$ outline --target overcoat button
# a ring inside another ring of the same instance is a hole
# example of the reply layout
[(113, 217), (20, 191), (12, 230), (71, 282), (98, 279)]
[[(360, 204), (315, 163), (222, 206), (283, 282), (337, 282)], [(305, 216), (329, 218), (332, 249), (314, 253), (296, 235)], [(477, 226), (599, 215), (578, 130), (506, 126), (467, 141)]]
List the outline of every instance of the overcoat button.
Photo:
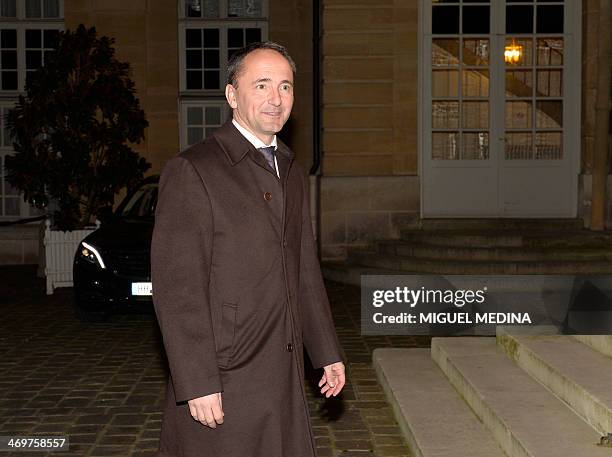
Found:
[(287, 247), (285, 246), (287, 246), (287, 242), (285, 238), (283, 241), (283, 246)]
[(286, 349), (288, 352), (292, 352), (293, 350), (293, 344), (291, 343), (287, 343), (286, 348)]
[(267, 201), (271, 200), (272, 196), (271, 192), (265, 192), (264, 195), (264, 199)]

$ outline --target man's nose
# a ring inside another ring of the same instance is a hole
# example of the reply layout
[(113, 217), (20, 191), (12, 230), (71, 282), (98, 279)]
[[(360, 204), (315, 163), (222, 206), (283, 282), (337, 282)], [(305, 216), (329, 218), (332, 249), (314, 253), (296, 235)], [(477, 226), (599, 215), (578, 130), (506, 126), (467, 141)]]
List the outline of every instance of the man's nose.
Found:
[(282, 98), (281, 100), (280, 92), (276, 89), (272, 89), (268, 101), (271, 105), (278, 106), (282, 103)]

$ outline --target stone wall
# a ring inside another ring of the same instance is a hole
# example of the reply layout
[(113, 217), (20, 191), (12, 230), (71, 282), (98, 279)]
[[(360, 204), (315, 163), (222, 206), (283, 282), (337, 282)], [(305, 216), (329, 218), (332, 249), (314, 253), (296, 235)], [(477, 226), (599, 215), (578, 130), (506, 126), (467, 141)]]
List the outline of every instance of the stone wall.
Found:
[(596, 120), (597, 84), (599, 65), (599, 41), (598, 37), (599, 29), (599, 0), (583, 0), (582, 35), (582, 129), (582, 148), (581, 173), (590, 174), (592, 170), (595, 141)]
[(325, 176), (417, 175), (417, 116), (418, 2), (407, 0), (324, 0), (323, 5), (323, 172)]
[[(599, 60), (599, 19), (600, 13), (599, 0), (583, 0), (582, 7), (582, 84), (581, 131), (581, 169), (579, 183), (579, 217), (583, 219), (585, 227), (590, 227), (591, 213), (591, 195), (593, 160), (595, 145), (596, 121), (596, 107), (598, 98), (597, 83), (600, 65)], [(612, 175), (608, 175), (607, 186), (606, 211), (605, 223), (606, 229), (612, 229)], [(608, 171), (612, 173), (612, 137), (609, 137)], [(612, 18), (609, 18), (610, 25), (612, 28)]]
[(409, 0), (323, 0), (323, 158), (321, 186), (321, 216), (320, 231), (322, 255), (326, 259), (340, 259), (346, 255), (347, 246), (364, 245), (376, 238), (397, 237), (399, 226), (419, 216), (419, 194), (417, 135), (418, 2)]
[(322, 177), (321, 182), (321, 255), (324, 260), (342, 260), (346, 255), (348, 246), (366, 246), (375, 239), (388, 238), (397, 238), (399, 234), (399, 227), (408, 225), (419, 219), (419, 181), (417, 176), (374, 176), (370, 177)]
[[(583, 220), (583, 226), (587, 228), (591, 227), (592, 205), (591, 207), (592, 189), (592, 175), (583, 173), (579, 177), (578, 217)], [(612, 174), (609, 174), (607, 180), (607, 196), (605, 206), (605, 214), (604, 224), (605, 230), (612, 230)]]

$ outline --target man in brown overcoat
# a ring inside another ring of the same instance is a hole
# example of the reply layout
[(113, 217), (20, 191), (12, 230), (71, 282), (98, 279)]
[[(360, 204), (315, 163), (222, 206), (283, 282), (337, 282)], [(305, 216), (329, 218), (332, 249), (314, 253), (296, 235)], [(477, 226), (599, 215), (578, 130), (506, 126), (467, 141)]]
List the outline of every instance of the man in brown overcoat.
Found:
[(235, 53), (229, 64), (226, 97), (234, 116), (211, 136), (170, 159), (162, 172), (151, 253), (153, 298), (170, 369), (158, 457), (316, 457), (304, 384), (304, 345), (315, 368), (325, 368), (319, 386), (325, 396), (337, 395), (345, 384), (344, 366), (317, 257), (310, 220), (308, 184), (303, 170), (295, 160), (291, 151), (276, 136), (288, 118), (293, 104), (294, 63), (283, 47), (270, 42), (254, 44)]

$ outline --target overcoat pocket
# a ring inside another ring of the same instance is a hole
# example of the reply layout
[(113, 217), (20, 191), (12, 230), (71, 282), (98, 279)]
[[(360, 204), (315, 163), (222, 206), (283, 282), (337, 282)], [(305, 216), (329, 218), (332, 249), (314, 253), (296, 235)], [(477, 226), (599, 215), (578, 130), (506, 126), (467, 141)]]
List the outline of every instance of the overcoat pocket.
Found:
[(236, 327), (237, 304), (224, 302), (222, 306), (221, 327), (220, 331), (219, 346), (217, 350), (218, 363), (220, 367), (226, 367), (230, 365), (234, 343), (234, 338)]

